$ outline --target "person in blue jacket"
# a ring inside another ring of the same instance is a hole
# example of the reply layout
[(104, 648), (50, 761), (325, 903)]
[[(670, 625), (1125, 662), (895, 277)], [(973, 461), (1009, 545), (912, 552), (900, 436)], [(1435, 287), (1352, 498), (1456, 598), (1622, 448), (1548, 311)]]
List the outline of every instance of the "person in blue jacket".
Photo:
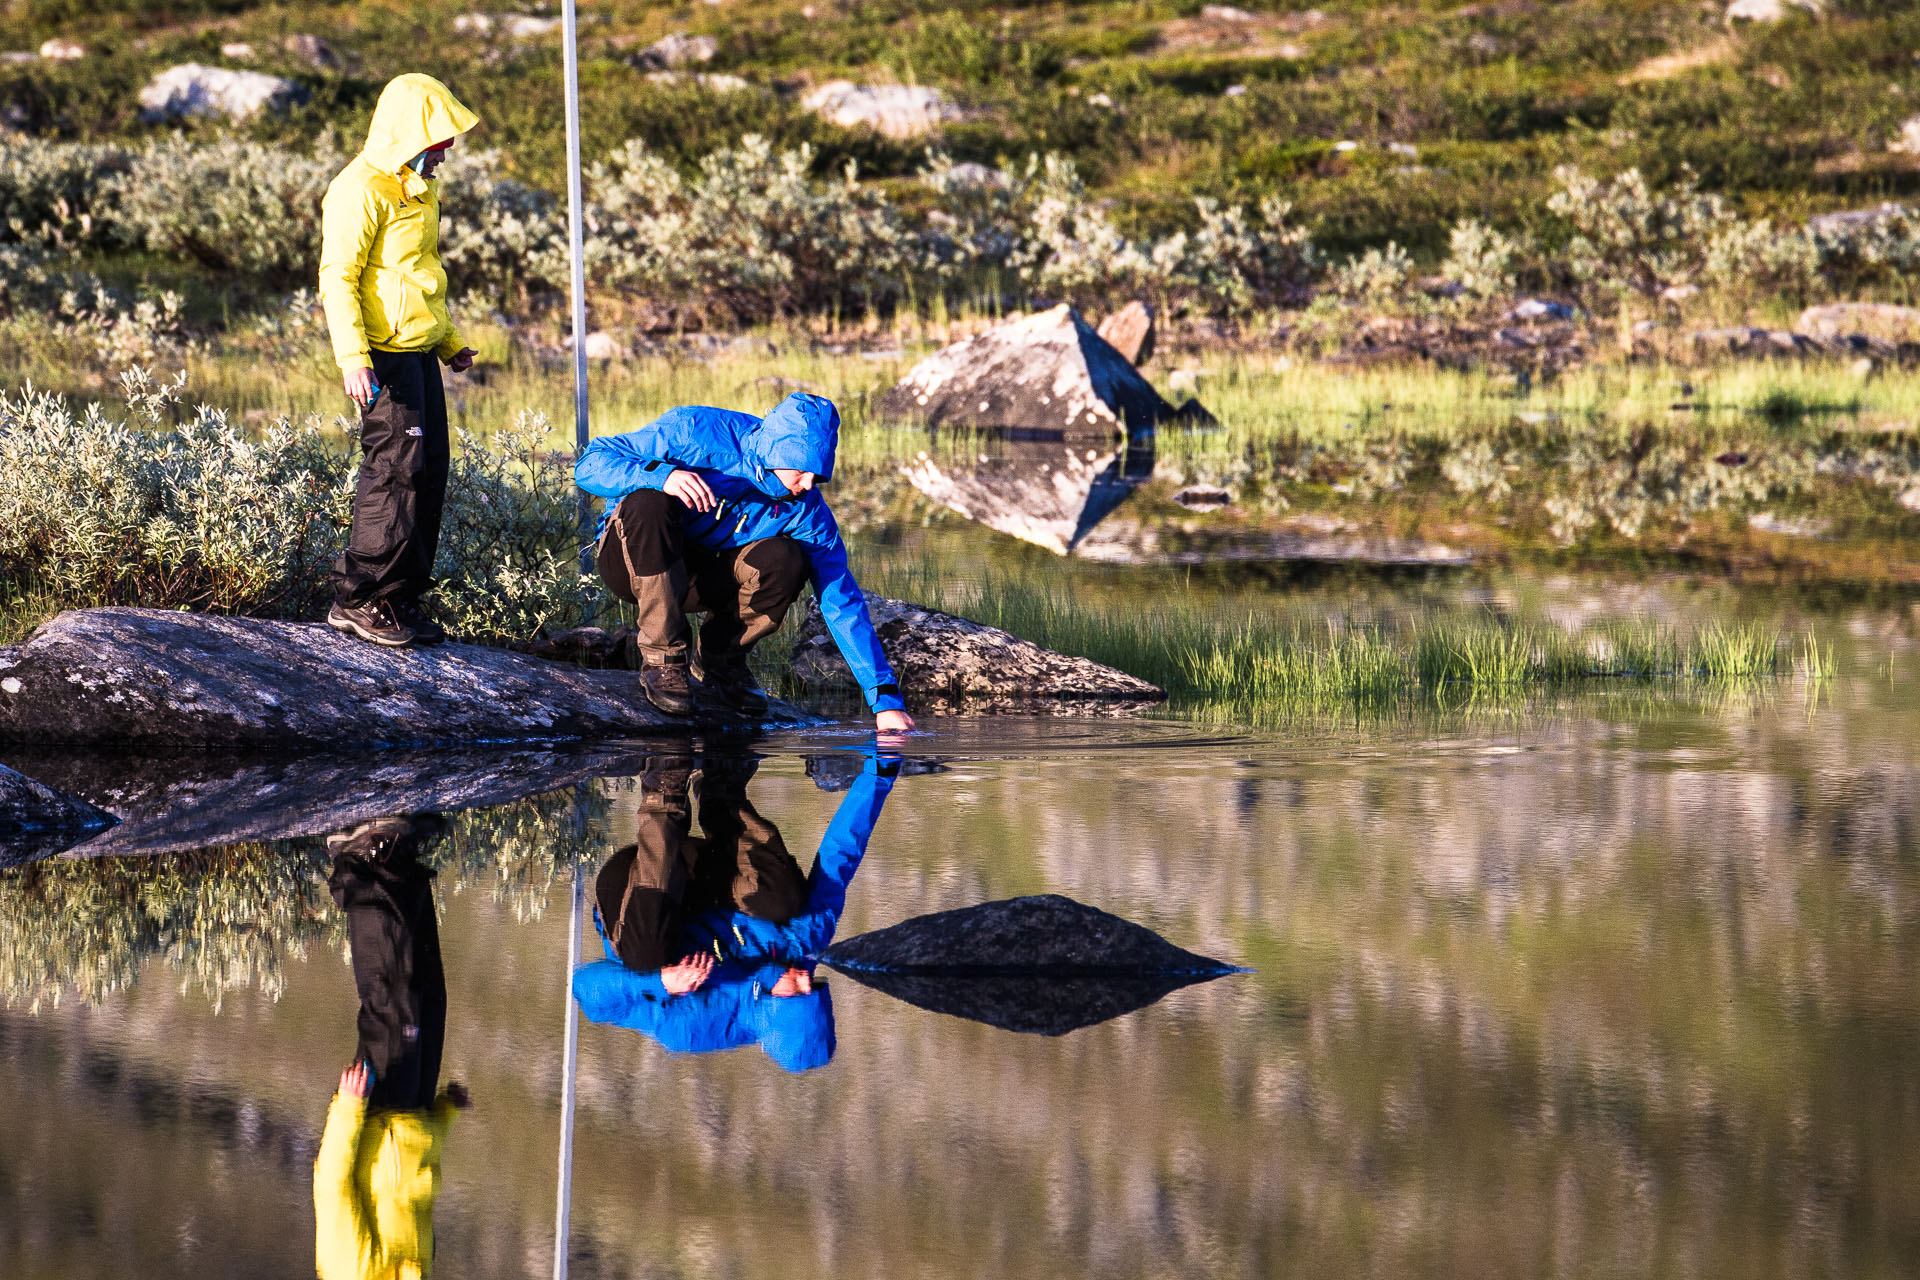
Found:
[(677, 406), (641, 429), (592, 441), (575, 465), (576, 482), (607, 503), (597, 535), (598, 570), (612, 593), (636, 606), (642, 689), (655, 707), (674, 715), (687, 715), (694, 708), (688, 612), (705, 612), (697, 658), (703, 683), (747, 714), (764, 714), (768, 705), (746, 662), (753, 645), (778, 628), (804, 583), (811, 581), (822, 616), (884, 732), (909, 732), (913, 725), (853, 574), (836, 522), (817, 485), (831, 478), (840, 418), (830, 400), (794, 393), (763, 417), (706, 406)]
[(573, 991), (587, 1019), (635, 1029), (674, 1053), (702, 1053), (757, 1044), (781, 1067), (795, 1073), (826, 1064), (836, 1045), (829, 989), (813, 980), (813, 964), (834, 936), (848, 890), (901, 764), (898, 756), (869, 754), (829, 825), (810, 874), (803, 876), (776, 829), (747, 800), (744, 789), (754, 765), (709, 761), (699, 780), (698, 810), (705, 837), (691, 838), (685, 794), (688, 761), (651, 767), (643, 784), (638, 842), (615, 853), (596, 877), (595, 925), (604, 940), (605, 959), (581, 966), (573, 975)]

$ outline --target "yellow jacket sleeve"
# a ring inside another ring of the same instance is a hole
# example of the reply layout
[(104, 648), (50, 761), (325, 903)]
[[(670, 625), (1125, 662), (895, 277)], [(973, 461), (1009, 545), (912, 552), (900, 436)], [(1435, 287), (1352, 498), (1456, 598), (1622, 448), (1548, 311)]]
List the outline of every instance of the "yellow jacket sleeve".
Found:
[(336, 361), (343, 372), (370, 367), (369, 342), (361, 312), (362, 277), (374, 239), (379, 229), (379, 213), (372, 194), (362, 185), (336, 182), (323, 201), (322, 237), (319, 292), (328, 324)]
[(465, 345), (457, 326), (450, 321), (446, 336), (435, 346), (435, 354), (444, 363), (450, 361)]
[(367, 1113), (366, 1100), (338, 1093), (331, 1103), (314, 1169), (313, 1184), (316, 1224), (316, 1270), (322, 1280), (370, 1274), (376, 1249), (371, 1212), (355, 1179), (359, 1144)]

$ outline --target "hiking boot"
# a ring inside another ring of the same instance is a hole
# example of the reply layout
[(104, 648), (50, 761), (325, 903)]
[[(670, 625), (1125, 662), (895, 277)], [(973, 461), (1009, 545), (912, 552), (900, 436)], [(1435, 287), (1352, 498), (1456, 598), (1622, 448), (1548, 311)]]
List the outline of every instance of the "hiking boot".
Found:
[(363, 640), (386, 647), (407, 647), (416, 641), (418, 633), (398, 616), (389, 601), (375, 600), (364, 605), (350, 606), (336, 601), (329, 610), (326, 621), (335, 630), (354, 635)]
[(683, 662), (647, 663), (639, 673), (642, 690), (649, 702), (664, 713), (677, 717), (689, 716), (695, 708), (695, 694), (689, 666)]
[(384, 862), (405, 842), (411, 840), (415, 848), (445, 830), (445, 821), (435, 814), (388, 816), (361, 822), (345, 830), (329, 834), (325, 839), (329, 856), (355, 855), (369, 861)]
[(759, 684), (743, 657), (739, 660), (703, 664), (703, 684), (727, 706), (749, 717), (764, 717), (771, 709), (769, 695)]
[(394, 613), (402, 623), (414, 631), (417, 643), (424, 645), (435, 645), (443, 642), (448, 638), (445, 628), (426, 613), (418, 601), (393, 601)]

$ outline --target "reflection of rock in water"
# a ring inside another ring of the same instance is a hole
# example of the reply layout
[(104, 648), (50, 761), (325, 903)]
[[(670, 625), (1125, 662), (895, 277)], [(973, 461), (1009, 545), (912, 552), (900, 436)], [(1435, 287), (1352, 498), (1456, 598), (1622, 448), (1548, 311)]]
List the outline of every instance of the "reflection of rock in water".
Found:
[(1142, 432), (1124, 449), (1116, 437), (1005, 440), (992, 442), (991, 451), (956, 460), (925, 455), (903, 469), (907, 479), (924, 495), (987, 527), (1065, 556), (1153, 471), (1153, 433)]
[(824, 954), (825, 962), (865, 984), (920, 1007), (1018, 1031), (1055, 1036), (1137, 1010), (1184, 986), (1238, 971), (1233, 967), (1175, 946), (1148, 929), (1056, 894), (1012, 899), (923, 916), (838, 943)]
[(0, 765), (0, 866), (10, 866), (56, 853), (115, 823), (116, 818), (85, 801)]

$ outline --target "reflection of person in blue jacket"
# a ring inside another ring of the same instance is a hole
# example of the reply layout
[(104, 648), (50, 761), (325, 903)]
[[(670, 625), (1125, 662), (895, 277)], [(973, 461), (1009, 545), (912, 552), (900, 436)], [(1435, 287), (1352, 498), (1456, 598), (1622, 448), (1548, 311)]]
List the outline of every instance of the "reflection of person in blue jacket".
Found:
[(593, 441), (578, 460), (574, 473), (581, 488), (606, 500), (596, 558), (608, 590), (637, 607), (642, 689), (656, 707), (680, 716), (693, 710), (689, 611), (710, 614), (700, 631), (698, 659), (702, 681), (724, 699), (749, 714), (765, 714), (768, 701), (746, 665), (751, 646), (777, 629), (805, 582), (811, 581), (825, 621), (884, 732), (912, 730), (897, 683), (878, 640), (832, 513), (816, 486), (831, 478), (840, 418), (831, 401), (795, 393), (762, 418), (716, 407), (678, 406), (639, 430)]
[(615, 853), (597, 876), (595, 922), (605, 942), (606, 959), (582, 966), (573, 976), (573, 991), (586, 1018), (638, 1030), (672, 1052), (701, 1053), (758, 1043), (777, 1064), (794, 1073), (823, 1065), (833, 1056), (835, 1040), (830, 992), (812, 978), (813, 961), (833, 938), (854, 875), (901, 763), (896, 756), (869, 756), (829, 825), (811, 873), (803, 876), (776, 828), (756, 811), (744, 793), (753, 763), (710, 762), (698, 783), (698, 806), (704, 837), (691, 837), (686, 793), (689, 761), (655, 765), (643, 782), (638, 842)]

